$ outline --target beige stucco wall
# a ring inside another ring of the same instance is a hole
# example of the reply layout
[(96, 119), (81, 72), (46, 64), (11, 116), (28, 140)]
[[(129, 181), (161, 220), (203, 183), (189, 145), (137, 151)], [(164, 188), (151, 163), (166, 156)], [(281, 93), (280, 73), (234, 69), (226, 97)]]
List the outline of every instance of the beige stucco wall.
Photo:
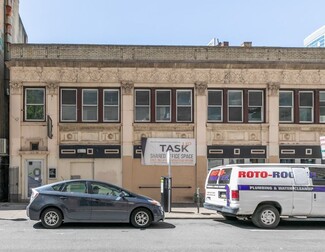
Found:
[[(151, 47), (107, 47), (31, 45), (27, 46), (15, 45), (12, 52), (12, 60), (8, 64), (11, 73), (10, 112), (10, 167), (19, 167), (19, 194), (26, 195), (26, 184), (24, 170), (24, 162), (31, 158), (44, 160), (44, 182), (53, 182), (47, 178), (47, 169), (51, 167), (57, 168), (57, 180), (69, 178), (79, 172), (84, 176), (112, 182), (139, 193), (160, 199), (160, 177), (167, 174), (167, 166), (142, 166), (139, 159), (133, 159), (133, 146), (140, 144), (141, 137), (168, 138), (195, 138), (197, 146), (197, 164), (192, 167), (172, 167), (173, 183), (175, 187), (173, 194), (173, 202), (191, 202), (194, 193), (199, 186), (202, 192), (207, 171), (207, 145), (263, 145), (268, 147), (268, 162), (279, 162), (279, 144), (304, 145), (316, 145), (320, 135), (325, 135), (325, 126), (321, 124), (310, 124), (306, 125), (284, 124), (279, 125), (278, 116), (279, 89), (325, 89), (325, 72), (323, 51), (317, 50), (277, 48), (233, 48)], [(121, 122), (112, 124), (59, 123), (59, 96), (58, 91), (60, 87), (119, 87), (121, 89)], [(194, 118), (193, 123), (133, 123), (134, 89), (141, 87), (189, 88), (193, 90)], [(209, 88), (265, 89), (266, 108), (265, 123), (255, 124), (207, 123), (207, 92)], [(48, 138), (46, 132), (46, 123), (31, 123), (23, 122), (23, 97), (22, 88), (29, 86), (40, 86), (47, 88), (47, 113), (53, 120), (53, 139)], [(102, 144), (121, 145), (121, 159), (59, 159), (59, 144)], [(41, 143), (39, 151), (28, 151), (30, 139), (37, 139)]]

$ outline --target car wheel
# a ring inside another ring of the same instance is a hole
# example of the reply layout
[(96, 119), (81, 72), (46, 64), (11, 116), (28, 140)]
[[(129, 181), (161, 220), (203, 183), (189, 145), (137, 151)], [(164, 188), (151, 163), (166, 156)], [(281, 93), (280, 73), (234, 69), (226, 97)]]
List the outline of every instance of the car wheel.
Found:
[(254, 225), (260, 228), (269, 228), (269, 229), (277, 227), (280, 221), (280, 217), (279, 212), (274, 206), (268, 205), (263, 205), (259, 207), (258, 207), (254, 213), (252, 217), (252, 221)]
[(41, 218), (42, 225), (46, 228), (55, 228), (59, 227), (62, 223), (63, 219), (61, 211), (55, 208), (47, 208), (49, 209), (45, 209), (42, 213)]
[(148, 209), (143, 208), (139, 208), (134, 210), (131, 215), (131, 223), (134, 227), (139, 228), (145, 228), (149, 226), (152, 222), (152, 218), (151, 213)]

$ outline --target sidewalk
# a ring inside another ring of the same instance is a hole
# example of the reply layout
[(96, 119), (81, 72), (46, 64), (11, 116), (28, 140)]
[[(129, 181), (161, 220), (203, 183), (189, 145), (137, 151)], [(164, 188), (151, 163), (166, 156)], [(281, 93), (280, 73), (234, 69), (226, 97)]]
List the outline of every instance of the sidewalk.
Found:
[[(222, 216), (218, 214), (214, 211), (206, 209), (202, 207), (199, 208), (199, 213), (197, 207), (172, 207), (170, 212), (165, 212), (165, 219), (213, 219), (222, 218)], [(28, 219), (25, 209), (27, 205), (26, 203), (0, 203), (0, 220), (11, 220)]]

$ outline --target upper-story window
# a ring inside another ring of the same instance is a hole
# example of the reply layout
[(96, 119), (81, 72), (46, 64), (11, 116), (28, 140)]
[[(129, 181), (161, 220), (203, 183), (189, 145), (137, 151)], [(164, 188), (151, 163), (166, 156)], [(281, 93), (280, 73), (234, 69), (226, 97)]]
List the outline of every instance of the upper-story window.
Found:
[(138, 122), (150, 122), (151, 118), (151, 91), (149, 90), (135, 90), (135, 121)]
[(45, 121), (45, 88), (25, 88), (25, 120), (28, 121)]
[(243, 120), (243, 91), (241, 90), (228, 90), (228, 121), (231, 122), (242, 122)]
[(94, 89), (83, 89), (82, 92), (82, 120), (91, 122), (98, 121), (98, 90)]
[(208, 121), (215, 122), (222, 122), (223, 118), (223, 91), (221, 90), (209, 90), (208, 93)]
[(114, 90), (104, 89), (103, 93), (104, 93), (103, 97), (104, 97), (103, 105), (104, 107), (103, 116), (103, 120), (106, 122), (115, 122), (119, 121), (119, 108), (120, 104), (119, 99), (119, 91), (118, 89)]
[(293, 91), (280, 91), (279, 94), (279, 121), (282, 122), (293, 122), (293, 110), (294, 106)]
[(207, 109), (208, 113), (207, 118), (208, 122), (221, 122), (225, 123), (229, 122), (234, 123), (259, 123), (264, 122), (264, 112), (265, 103), (264, 96), (264, 90), (254, 90), (244, 89), (240, 90), (226, 89), (221, 90), (215, 89), (208, 89), (208, 107)]
[(170, 122), (171, 120), (171, 90), (156, 90), (156, 110), (155, 108), (156, 116), (156, 121), (159, 122)]
[(251, 122), (261, 122), (264, 120), (263, 117), (263, 106), (264, 102), (263, 95), (263, 91), (259, 90), (249, 90), (248, 93), (248, 121)]
[(135, 110), (135, 122), (193, 122), (193, 91), (190, 89), (154, 89), (135, 89), (135, 98), (134, 102)]
[(77, 121), (77, 90), (75, 89), (61, 89), (61, 121), (70, 121), (72, 122)]
[(191, 122), (192, 120), (192, 91), (190, 90), (176, 90), (176, 105), (177, 107), (176, 111), (177, 117), (176, 121), (179, 122)]
[(86, 89), (78, 88), (60, 88), (60, 121), (63, 122), (119, 122), (120, 118), (120, 89), (105, 89), (99, 88), (95, 89), (85, 88)]
[(319, 94), (319, 122), (321, 123), (325, 123), (325, 91), (320, 91)]
[(314, 95), (312, 91), (300, 91), (299, 94), (299, 122), (304, 123), (311, 123), (313, 122), (314, 108), (313, 103), (314, 105), (313, 97)]

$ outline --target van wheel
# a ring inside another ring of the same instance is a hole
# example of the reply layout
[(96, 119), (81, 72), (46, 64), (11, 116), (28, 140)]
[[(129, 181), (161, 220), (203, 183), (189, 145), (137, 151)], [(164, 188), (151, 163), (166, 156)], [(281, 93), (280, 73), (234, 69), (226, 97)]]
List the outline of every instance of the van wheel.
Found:
[(252, 221), (254, 225), (260, 228), (272, 229), (277, 227), (280, 221), (280, 217), (279, 212), (274, 206), (268, 205), (261, 205), (263, 206), (259, 206), (255, 211), (252, 217)]

